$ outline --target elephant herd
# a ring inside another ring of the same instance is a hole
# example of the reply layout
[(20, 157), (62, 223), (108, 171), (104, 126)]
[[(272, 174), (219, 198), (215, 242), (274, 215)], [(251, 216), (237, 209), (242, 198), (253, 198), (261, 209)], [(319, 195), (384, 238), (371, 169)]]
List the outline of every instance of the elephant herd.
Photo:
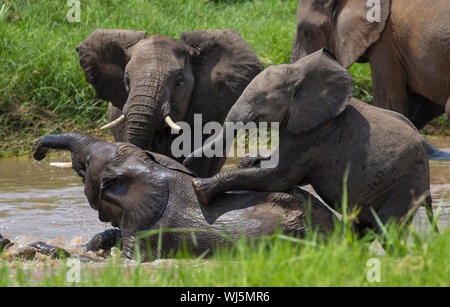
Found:
[[(110, 123), (102, 128), (111, 128), (116, 142), (100, 140), (77, 132), (46, 136), (37, 144), (34, 159), (43, 160), (48, 150), (69, 150), (73, 156), (71, 166), (83, 180), (85, 194), (91, 207), (98, 212), (100, 221), (109, 222), (118, 229), (97, 235), (86, 245), (89, 250), (107, 249), (121, 243), (125, 257), (132, 258), (137, 248), (145, 259), (167, 255), (187, 246), (194, 254), (201, 254), (215, 246), (227, 244), (242, 237), (255, 238), (280, 230), (293, 235), (301, 235), (314, 230), (325, 236), (333, 230), (335, 219), (330, 207), (339, 212), (343, 195), (343, 181), (347, 182), (349, 207), (360, 209), (355, 230), (361, 233), (378, 227), (374, 212), (384, 224), (391, 219), (400, 221), (420, 199), (432, 219), (428, 157), (449, 158), (448, 154), (435, 150), (417, 130), (445, 111), (450, 116), (450, 9), (445, 0), (380, 0), (378, 21), (368, 21), (366, 0), (301, 0), (298, 8), (296, 33), (291, 54), (291, 63), (264, 68), (246, 41), (235, 30), (211, 30), (182, 32), (179, 39), (158, 35), (146, 36), (146, 31), (97, 29), (76, 48), (86, 79), (95, 89), (98, 97), (109, 102), (108, 114)], [(279, 163), (271, 168), (260, 167), (264, 158), (245, 158), (238, 168), (220, 172), (226, 158), (225, 138), (228, 134), (225, 123), (279, 123)], [(181, 121), (193, 126), (195, 114), (201, 114), (203, 123), (220, 122), (224, 128), (215, 137), (205, 134), (200, 145), (187, 157), (174, 157), (171, 148)], [(371, 106), (353, 98), (353, 81), (347, 69), (353, 62), (369, 62), (372, 70), (374, 102)], [(299, 187), (310, 183), (324, 203)], [(207, 157), (201, 152), (217, 147), (224, 155)], [(162, 236), (140, 237), (142, 231), (162, 230)], [(195, 229), (195, 236), (185, 229)]]

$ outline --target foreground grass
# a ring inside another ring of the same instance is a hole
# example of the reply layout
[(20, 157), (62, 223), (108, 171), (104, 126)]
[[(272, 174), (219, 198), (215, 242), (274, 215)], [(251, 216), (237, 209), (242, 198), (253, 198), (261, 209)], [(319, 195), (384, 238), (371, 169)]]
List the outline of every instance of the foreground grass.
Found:
[[(147, 30), (151, 34), (161, 34), (178, 38), (181, 31), (205, 29), (236, 29), (250, 44), (265, 66), (289, 62), (289, 55), (295, 33), (295, 17), (298, 0), (267, 0), (227, 1), (187, 0), (154, 1), (132, 0), (128, 1), (108, 0), (81, 1), (81, 23), (69, 23), (66, 19), (68, 8), (65, 1), (56, 0), (40, 1), (24, 0), (10, 1), (0, 0), (0, 157), (29, 153), (39, 138), (48, 133), (58, 133), (75, 130), (98, 133), (97, 128), (106, 122), (107, 103), (96, 99), (93, 88), (85, 82), (83, 72), (78, 63), (78, 56), (74, 48), (97, 28), (118, 28)], [(370, 66), (356, 64), (350, 69), (355, 81), (355, 96), (367, 102), (372, 101), (371, 90)]]
[[(224, 248), (216, 250), (211, 259), (200, 259), (182, 254), (177, 255), (178, 259), (158, 266), (146, 265), (124, 265), (111, 259), (108, 264), (94, 268), (82, 267), (80, 284), (71, 284), (66, 282), (67, 269), (63, 264), (58, 268), (48, 269), (44, 275), (37, 279), (33, 277), (32, 272), (16, 268), (12, 278), (6, 263), (0, 268), (0, 286), (178, 286), (450, 286), (450, 230), (448, 229), (439, 234), (421, 234), (413, 233), (408, 241), (401, 239), (394, 231), (389, 231), (390, 243), (387, 254), (381, 256), (369, 248), (376, 236), (372, 235), (359, 240), (351, 240), (339, 230), (326, 242), (313, 238), (299, 239), (278, 234), (258, 242), (250, 242), (243, 240), (234, 244), (232, 248)], [(370, 282), (367, 277), (373, 267), (368, 260), (374, 258), (380, 261), (380, 282)], [(384, 238), (377, 237), (382, 243)]]

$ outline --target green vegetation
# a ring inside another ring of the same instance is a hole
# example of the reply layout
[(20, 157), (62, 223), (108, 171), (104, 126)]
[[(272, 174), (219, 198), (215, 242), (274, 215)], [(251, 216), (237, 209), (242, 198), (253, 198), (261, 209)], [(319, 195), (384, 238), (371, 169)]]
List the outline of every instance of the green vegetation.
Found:
[[(95, 98), (94, 89), (85, 82), (83, 72), (79, 66), (75, 47), (97, 28), (113, 28), (144, 29), (152, 33), (178, 37), (181, 31), (216, 28), (232, 28), (237, 30), (250, 44), (265, 66), (289, 62), (289, 55), (295, 32), (295, 20), (297, 0), (280, 1), (276, 0), (222, 1), (192, 0), (151, 1), (135, 0), (131, 1), (105, 0), (81, 1), (81, 23), (70, 23), (65, 19), (69, 8), (64, 1), (57, 0), (39, 1), (26, 0), (8, 1), (0, 0), (0, 157), (11, 155), (29, 153), (39, 138), (48, 133), (58, 133), (75, 130), (97, 134), (96, 128), (105, 123), (107, 104)], [(356, 65), (350, 69), (356, 82), (355, 95), (367, 102), (371, 101), (371, 82), (369, 65)]]
[[(201, 259), (181, 253), (173, 260), (155, 265), (148, 264), (128, 265), (122, 264), (114, 258), (104, 265), (81, 265), (81, 282), (77, 284), (68, 283), (65, 278), (68, 270), (63, 261), (44, 270), (36, 278), (36, 271), (22, 268), (21, 264), (16, 264), (14, 269), (10, 269), (7, 262), (0, 262), (0, 286), (180, 286), (450, 286), (450, 232), (448, 228), (440, 234), (418, 234), (413, 231), (407, 242), (394, 227), (389, 228), (384, 239), (380, 236), (370, 235), (356, 241), (344, 231), (340, 229), (326, 242), (312, 236), (302, 239), (279, 235), (267, 237), (258, 242), (239, 241), (230, 248), (219, 248), (210, 259)], [(377, 276), (368, 271), (375, 267), (368, 261), (372, 258), (378, 259), (380, 264), (380, 282), (370, 282), (366, 276)], [(381, 256), (369, 248), (375, 237), (389, 249), (386, 255)]]

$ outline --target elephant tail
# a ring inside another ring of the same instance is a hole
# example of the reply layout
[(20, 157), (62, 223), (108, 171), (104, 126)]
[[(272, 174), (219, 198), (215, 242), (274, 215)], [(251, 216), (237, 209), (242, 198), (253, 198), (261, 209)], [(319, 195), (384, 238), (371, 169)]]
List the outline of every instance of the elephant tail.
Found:
[(435, 233), (439, 233), (439, 228), (438, 230), (437, 222), (435, 221), (433, 212), (432, 207), (432, 200), (431, 196), (428, 196), (424, 205), (428, 219), (431, 225), (432, 229)]

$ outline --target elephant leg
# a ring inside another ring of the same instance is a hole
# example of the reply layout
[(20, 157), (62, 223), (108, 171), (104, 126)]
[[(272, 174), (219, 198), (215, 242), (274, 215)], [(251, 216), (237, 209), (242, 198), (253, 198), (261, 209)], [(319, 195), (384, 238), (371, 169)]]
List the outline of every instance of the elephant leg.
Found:
[(446, 103), (445, 112), (449, 120), (450, 118), (450, 99), (449, 97)]
[(379, 50), (383, 47), (376, 46), (378, 50), (374, 50), (370, 56), (370, 63), (372, 71), (374, 105), (376, 106), (394, 111), (408, 117), (408, 106), (407, 75), (402, 66), (392, 55), (384, 50)]
[(435, 118), (444, 113), (444, 107), (418, 94), (410, 93), (409, 96), (409, 102), (408, 117), (411, 121), (419, 130), (423, 128), (426, 124)]
[(110, 250), (112, 247), (119, 246), (121, 243), (121, 231), (117, 229), (109, 229), (105, 231), (97, 234), (87, 243), (87, 244), (83, 246), (88, 251)]
[[(380, 203), (375, 212), (383, 225), (386, 225), (391, 219), (399, 223), (409, 216), (409, 219), (403, 222), (410, 223), (415, 216), (415, 212), (408, 213), (409, 210), (416, 210), (415, 203), (421, 197), (423, 193), (430, 193), (428, 192), (416, 192), (424, 189), (414, 189), (414, 183), (406, 181), (398, 184), (385, 194), (384, 198)], [(368, 209), (359, 216), (360, 220), (360, 224), (358, 226), (358, 230), (362, 235), (369, 229), (374, 229), (381, 234), (381, 228), (370, 210)], [(425, 200), (426, 203), (419, 205), (427, 205), (431, 201), (428, 196)]]
[[(440, 115), (444, 113), (444, 107), (443, 107), (420, 95), (416, 94), (409, 94), (409, 108), (408, 117), (412, 122), (418, 129), (422, 129), (428, 122)], [(430, 160), (450, 160), (450, 153), (444, 152), (436, 148), (425, 138), (427, 153)]]
[(219, 193), (232, 190), (274, 191), (279, 192), (287, 191), (300, 181), (304, 176), (303, 172), (293, 173), (291, 169), (287, 169), (283, 167), (277, 167), (275, 168), (244, 168), (234, 169), (222, 172), (210, 178), (194, 178), (192, 181), (193, 187), (199, 201), (204, 205), (209, 205)]
[[(125, 123), (122, 123), (117, 126), (111, 129), (115, 140), (117, 142), (121, 142), (125, 141)], [(108, 114), (109, 122), (111, 122), (118, 118), (122, 115), (122, 111), (111, 103), (109, 103), (108, 108)]]

